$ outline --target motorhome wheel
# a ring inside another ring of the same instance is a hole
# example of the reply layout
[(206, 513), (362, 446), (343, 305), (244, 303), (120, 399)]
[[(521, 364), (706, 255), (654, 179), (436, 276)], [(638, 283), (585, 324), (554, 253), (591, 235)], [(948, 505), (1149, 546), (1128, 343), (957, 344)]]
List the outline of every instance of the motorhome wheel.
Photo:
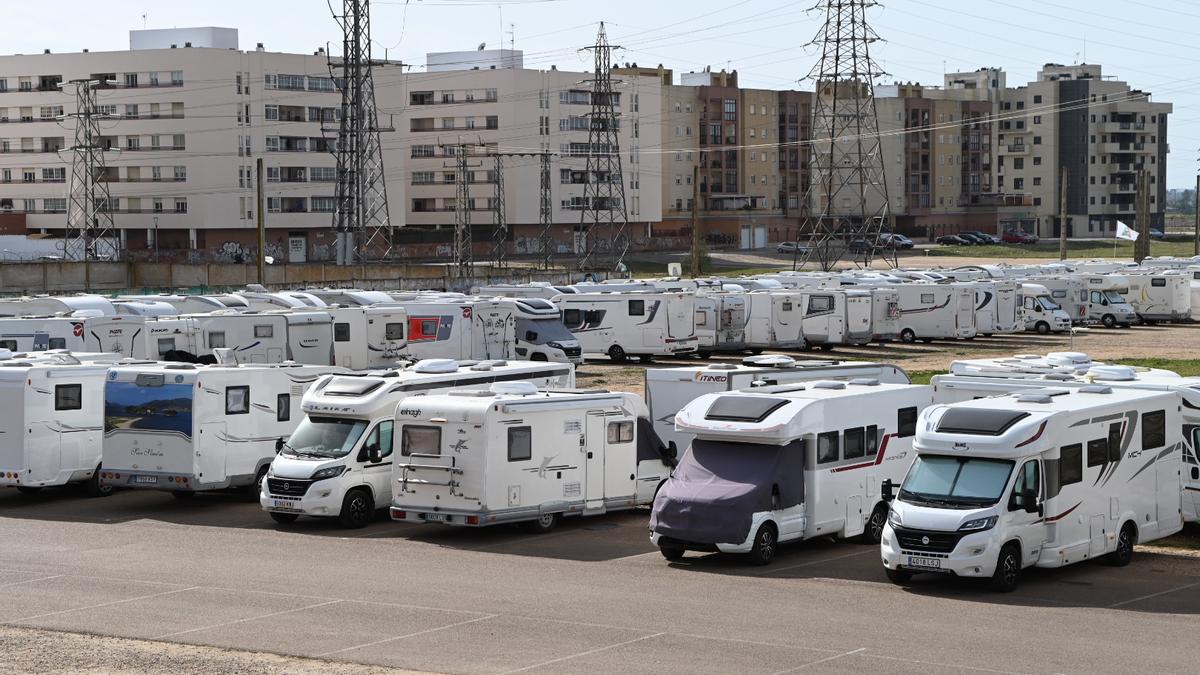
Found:
[(562, 515), (558, 513), (545, 513), (540, 515), (537, 519), (523, 523), (523, 528), (530, 532), (539, 534), (548, 532), (556, 528), (559, 523)]
[(1038, 334), (1045, 335), (1050, 333), (1050, 327), (1048, 323), (1041, 321), (1036, 324), (1035, 329)]
[(1105, 328), (1109, 328), (1110, 329), (1115, 327), (1117, 322), (1114, 316), (1110, 314), (1106, 314), (1102, 317), (1101, 321)]
[(100, 473), (101, 467), (99, 464), (92, 476), (85, 484), (85, 490), (87, 495), (91, 497), (99, 497), (111, 495), (113, 491), (113, 486), (100, 484)]
[(274, 512), (270, 512), (270, 518), (277, 523), (286, 525), (294, 522), (298, 519), (298, 514)]
[(1001, 550), (998, 557), (996, 569), (991, 580), (992, 589), (999, 592), (1011, 592), (1017, 588), (1021, 573), (1021, 566), (1020, 547), (1015, 543), (1007, 543)]
[(749, 555), (753, 563), (757, 565), (768, 565), (772, 560), (776, 552), (777, 544), (777, 537), (775, 527), (772, 523), (764, 523), (758, 530), (755, 535), (753, 547)]
[(249, 499), (258, 500), (262, 484), (269, 470), (269, 465), (265, 465), (260, 467), (253, 482), (245, 488), (245, 496)]
[(615, 363), (624, 363), (627, 359), (626, 351), (618, 345), (612, 345), (608, 351), (608, 354), (611, 360)]
[(370, 494), (364, 490), (358, 489), (349, 492), (344, 499), (341, 511), (339, 515), (339, 521), (341, 526), (348, 529), (357, 529), (366, 526), (373, 518), (375, 510), (373, 500)]
[(1122, 527), (1117, 540), (1116, 549), (1106, 557), (1105, 562), (1112, 566), (1119, 567), (1125, 566), (1129, 564), (1133, 556), (1136, 543), (1136, 532), (1132, 523), (1127, 523)]
[(900, 336), (902, 342), (907, 343), (914, 343), (916, 340), (916, 335), (914, 331), (910, 328), (906, 328), (901, 331)]
[(886, 504), (881, 504), (876, 506), (867, 522), (861, 539), (863, 543), (874, 545), (878, 545), (881, 541), (883, 529), (886, 522), (888, 508)]
[(683, 548), (668, 546), (663, 546), (659, 548), (662, 555), (667, 561), (675, 562), (680, 560), (684, 557), (685, 551)]

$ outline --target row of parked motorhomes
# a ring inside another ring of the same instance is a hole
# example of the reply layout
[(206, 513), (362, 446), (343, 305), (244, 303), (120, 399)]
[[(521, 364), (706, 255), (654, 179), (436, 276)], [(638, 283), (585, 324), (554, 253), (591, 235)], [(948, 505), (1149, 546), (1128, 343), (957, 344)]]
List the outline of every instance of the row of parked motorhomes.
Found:
[(1081, 352), (959, 361), (927, 385), (913, 385), (902, 368), (879, 363), (794, 360), (781, 355), (750, 356), (744, 362), (646, 369), (645, 398), (631, 393), (575, 389), (574, 364), (539, 361), (427, 359), (364, 372), (328, 365), (241, 363), (231, 348), (219, 348), (214, 364), (162, 362), (60, 350), (0, 355), (0, 398), (9, 411), (0, 421), (0, 484), (28, 492), (75, 482), (97, 497), (119, 489), (166, 491), (181, 499), (216, 490), (244, 490), (280, 525), (305, 517), (334, 519), (347, 528), (364, 526), (385, 508), (396, 521), (474, 527), (516, 522), (537, 532), (554, 528), (563, 518), (650, 506), (650, 540), (673, 562), (691, 551), (739, 553), (758, 564), (770, 563), (780, 544), (817, 537), (858, 538), (878, 545), (887, 577), (900, 584), (919, 572), (986, 578), (1000, 591), (1015, 588), (1024, 567), (1057, 567), (1099, 557), (1119, 566), (1129, 562), (1134, 545), (1175, 533), (1200, 513), (1200, 380), (1165, 371), (1094, 362)]

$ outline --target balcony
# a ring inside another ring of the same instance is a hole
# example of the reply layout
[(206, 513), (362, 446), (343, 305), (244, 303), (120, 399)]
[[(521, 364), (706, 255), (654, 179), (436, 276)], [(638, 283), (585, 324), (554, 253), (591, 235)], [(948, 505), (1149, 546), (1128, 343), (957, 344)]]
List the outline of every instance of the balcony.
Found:
[(1017, 143), (1015, 144), (1009, 144), (1006, 146), (1007, 154), (1020, 155), (1028, 154), (1030, 151), (1030, 146), (1023, 143)]

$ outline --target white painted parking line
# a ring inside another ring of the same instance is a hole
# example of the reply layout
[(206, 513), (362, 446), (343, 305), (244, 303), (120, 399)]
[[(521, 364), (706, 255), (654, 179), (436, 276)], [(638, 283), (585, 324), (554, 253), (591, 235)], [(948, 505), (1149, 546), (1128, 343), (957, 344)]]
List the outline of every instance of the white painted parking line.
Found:
[(48, 580), (62, 577), (65, 576), (60, 574), (58, 575), (54, 575), (46, 576), (20, 581), (11, 582), (3, 584), (0, 584), (0, 588), (6, 588), (14, 586)]
[(590, 655), (665, 635), (665, 633), (659, 632), (620, 642), (562, 657), (504, 672), (500, 675), (507, 675), (514, 673), (522, 672), (577, 658)]
[(1157, 597), (1170, 594), (1198, 586), (1200, 586), (1200, 582), (1195, 582), (1189, 584), (1166, 590), (1141, 596), (1109, 605), (1108, 608), (1115, 608)]
[(316, 658), (323, 658), (332, 655), (354, 650), (366, 648), (404, 639), (432, 633), (465, 625), (498, 617), (499, 615), (491, 614), (470, 619), (435, 628), (427, 629), (402, 635), (392, 637), (318, 654)]
[(112, 601), (40, 614), (14, 619), (3, 623), (12, 624), (30, 621), (47, 617), (77, 612), (88, 611), (148, 599), (195, 590), (201, 587), (194, 586), (182, 588)]
[(814, 666), (825, 663), (848, 656), (859, 654), (865, 652), (867, 648), (856, 649), (833, 655), (789, 669), (776, 672), (774, 675), (783, 675), (795, 672)]
[[(149, 639), (156, 640), (160, 640), (174, 637), (190, 633), (225, 627), (238, 624), (282, 615), (339, 603), (341, 600), (331, 600), (325, 602), (317, 603), (295, 608), (268, 613), (204, 626), (160, 635), (154, 637)], [(215, 590), (210, 588), (205, 588), (202, 590)]]

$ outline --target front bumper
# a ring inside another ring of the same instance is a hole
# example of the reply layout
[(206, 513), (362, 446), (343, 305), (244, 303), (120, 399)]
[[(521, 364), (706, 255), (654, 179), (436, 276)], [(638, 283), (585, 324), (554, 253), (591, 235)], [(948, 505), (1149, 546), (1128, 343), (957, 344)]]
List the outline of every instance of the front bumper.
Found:
[(706, 543), (686, 541), (666, 536), (656, 532), (652, 532), (650, 538), (652, 545), (659, 547), (673, 547), (691, 551), (708, 552), (716, 552), (736, 554), (742, 554), (751, 552), (753, 548), (753, 533), (757, 531), (759, 525), (757, 521), (743, 542), (737, 543)]
[[(903, 549), (900, 545), (893, 527), (888, 523), (883, 530), (880, 547), (882, 563), (886, 568), (894, 570), (902, 568), (911, 572), (932, 572), (967, 577), (991, 577), (994, 573), (1000, 548), (993, 542), (989, 531), (979, 532), (963, 536), (949, 553), (931, 552)], [(912, 564), (913, 557), (928, 560), (937, 560), (937, 568)]]
[[(323, 517), (334, 517), (340, 515), (343, 498), (346, 491), (339, 488), (334, 479), (311, 483), (302, 495), (296, 495), (273, 493), (267, 486), (268, 481), (264, 481), (260, 488), (260, 504), (264, 511)], [(300, 483), (300, 479), (292, 479)], [(289, 479), (277, 479), (285, 481)]]

